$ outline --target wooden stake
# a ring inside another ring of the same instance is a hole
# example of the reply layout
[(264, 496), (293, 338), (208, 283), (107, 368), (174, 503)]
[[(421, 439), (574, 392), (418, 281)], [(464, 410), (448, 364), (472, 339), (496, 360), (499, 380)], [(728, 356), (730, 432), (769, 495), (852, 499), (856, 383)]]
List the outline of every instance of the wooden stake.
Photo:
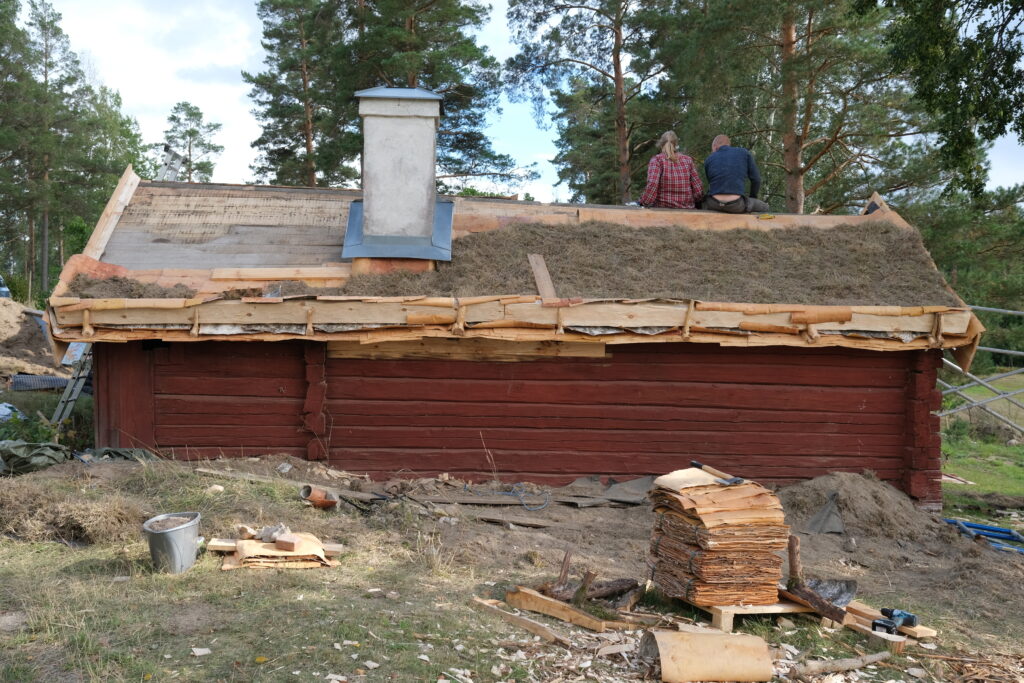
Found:
[(473, 607), (490, 613), (510, 623), (520, 627), (540, 637), (546, 641), (568, 648), (572, 645), (567, 638), (556, 633), (544, 625), (525, 617), (507, 612), (488, 602), (477, 597), (473, 596), (469, 604)]

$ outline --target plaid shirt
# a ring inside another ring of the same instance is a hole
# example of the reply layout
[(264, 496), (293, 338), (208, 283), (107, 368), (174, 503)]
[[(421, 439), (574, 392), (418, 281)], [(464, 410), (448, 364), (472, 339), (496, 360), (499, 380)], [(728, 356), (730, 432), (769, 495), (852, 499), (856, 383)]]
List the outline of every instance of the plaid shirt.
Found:
[(689, 156), (678, 154), (676, 161), (670, 161), (664, 153), (659, 153), (649, 161), (646, 187), (640, 198), (639, 203), (644, 206), (675, 208), (694, 208), (696, 202), (701, 198), (703, 191), (702, 183), (693, 161)]

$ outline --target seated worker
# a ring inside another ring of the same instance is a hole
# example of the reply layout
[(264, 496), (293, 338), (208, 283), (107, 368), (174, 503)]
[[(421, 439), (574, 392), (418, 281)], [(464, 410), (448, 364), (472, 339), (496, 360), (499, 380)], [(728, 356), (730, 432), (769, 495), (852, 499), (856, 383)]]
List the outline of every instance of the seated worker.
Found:
[(647, 184), (639, 200), (639, 205), (647, 207), (684, 208), (693, 209), (701, 198), (703, 187), (692, 158), (677, 152), (678, 139), (674, 131), (666, 131), (660, 138), (657, 145), (660, 150), (649, 162), (647, 174)]
[[(730, 138), (725, 135), (717, 135), (712, 142), (712, 154), (705, 159), (704, 167), (710, 187), (703, 204), (704, 209), (729, 213), (762, 213), (770, 210), (767, 203), (756, 198), (761, 184), (760, 173), (751, 153), (746, 148), (730, 146)], [(748, 177), (750, 181), (750, 190), (749, 195), (745, 193)]]

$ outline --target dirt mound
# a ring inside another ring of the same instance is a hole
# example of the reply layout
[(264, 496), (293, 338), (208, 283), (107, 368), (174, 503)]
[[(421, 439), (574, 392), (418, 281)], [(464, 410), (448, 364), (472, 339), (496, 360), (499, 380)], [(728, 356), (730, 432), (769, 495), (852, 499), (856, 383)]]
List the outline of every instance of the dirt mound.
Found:
[[(1007, 633), (1024, 631), (1024, 615), (1017, 610), (1006, 610), (1006, 587), (1019, 585), (1024, 579), (1024, 555), (1000, 552), (967, 539), (936, 515), (918, 509), (905, 494), (870, 475), (835, 473), (781, 489), (778, 494), (785, 508), (787, 521), (801, 537), (801, 555), (807, 575), (832, 579), (856, 579), (860, 597), (877, 606), (899, 607), (926, 616), (925, 624), (939, 629), (945, 636), (953, 633), (969, 638), (971, 620), (998, 620)], [(806, 525), (833, 492), (837, 492), (837, 505), (847, 533), (809, 533)]]
[(79, 491), (59, 492), (44, 478), (36, 478), (31, 474), (12, 480), (0, 484), (0, 533), (29, 541), (52, 540), (80, 543), (106, 543), (138, 538), (140, 526), (148, 516), (137, 502), (118, 493), (106, 491), (92, 499)]
[(165, 287), (152, 283), (146, 283), (133, 279), (118, 276), (102, 279), (95, 279), (79, 273), (69, 285), (69, 295), (85, 298), (190, 298), (195, 296), (196, 291), (181, 284), (176, 284), (172, 287)]
[(807, 523), (827, 501), (830, 493), (837, 493), (837, 505), (849, 535), (862, 538), (883, 538), (907, 540), (929, 540), (948, 536), (948, 527), (933, 515), (918, 508), (906, 494), (868, 474), (838, 472), (780, 489), (779, 496), (785, 509), (787, 523), (799, 532), (805, 531)]
[(27, 308), (9, 298), (0, 298), (0, 375), (7, 376), (20, 373), (47, 375), (65, 375), (69, 372), (62, 368), (54, 367), (54, 361), (49, 343), (34, 316), (26, 314)]

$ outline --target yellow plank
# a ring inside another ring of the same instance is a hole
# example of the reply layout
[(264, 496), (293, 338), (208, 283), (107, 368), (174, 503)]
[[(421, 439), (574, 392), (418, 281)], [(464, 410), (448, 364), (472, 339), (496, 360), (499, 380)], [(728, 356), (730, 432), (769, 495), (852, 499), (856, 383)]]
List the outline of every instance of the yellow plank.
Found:
[(129, 203), (141, 179), (134, 171), (130, 164), (122, 175), (99, 219), (82, 254), (99, 261), (114, 231), (123, 212)]
[(432, 358), (511, 362), (525, 361), (549, 357), (583, 357), (598, 358), (606, 356), (604, 344), (595, 343), (542, 341), (538, 342), (518, 342), (477, 338), (427, 338), (414, 341), (384, 342), (369, 344), (335, 341), (327, 342), (327, 354), (329, 358), (389, 359), (396, 358)]
[(284, 280), (306, 280), (347, 279), (350, 274), (350, 268), (346, 266), (333, 266), (329, 267), (283, 267), (261, 268), (222, 268), (212, 269), (211, 280), (263, 280), (267, 281)]

